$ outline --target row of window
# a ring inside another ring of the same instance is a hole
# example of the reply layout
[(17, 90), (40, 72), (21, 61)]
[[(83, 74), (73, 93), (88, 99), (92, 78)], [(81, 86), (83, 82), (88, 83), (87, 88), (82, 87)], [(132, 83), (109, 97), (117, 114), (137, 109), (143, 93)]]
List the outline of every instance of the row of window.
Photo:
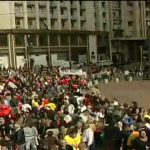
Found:
[[(18, 17), (16, 17), (15, 24), (16, 24), (16, 28), (19, 29), (23, 29), (24, 27), (24, 18)], [(34, 18), (28, 18), (28, 29), (36, 29), (36, 19)], [(39, 21), (39, 25), (40, 29), (46, 29), (48, 28), (47, 23), (47, 19), (45, 18), (40, 18)], [(57, 19), (51, 19), (51, 29), (57, 29), (58, 21)], [(64, 27), (69, 30), (68, 25), (68, 20), (64, 19), (61, 19), (61, 27), (64, 28)], [(77, 27), (77, 20), (73, 19), (71, 19), (71, 28), (73, 29), (75, 29), (73, 28), (78, 29), (74, 27)], [(86, 20), (81, 20), (81, 28), (84, 27), (85, 27)]]
[[(48, 45), (48, 41), (47, 36), (43, 35), (45, 34), (38, 35), (34, 34), (31, 34), (27, 36), (27, 41), (29, 46), (46, 46)], [(50, 46), (69, 46), (69, 35), (65, 34), (57, 35), (59, 34), (50, 34)], [(76, 45), (82, 46), (86, 46), (87, 44), (87, 36), (85, 35), (70, 35), (70, 45), (73, 46), (78, 46)], [(18, 35), (20, 34), (16, 35), (15, 36), (15, 45), (18, 46), (25, 46), (25, 40), (24, 35)], [(97, 43), (99, 47), (102, 44), (110, 42), (107, 40), (109, 40), (108, 36), (97, 36)], [(7, 35), (1, 34), (0, 37), (0, 46), (8, 46), (8, 42)], [(40, 44), (37, 44), (38, 43)]]
[[(50, 37), (50, 46), (69, 46), (69, 35), (64, 34), (60, 35), (56, 34), (51, 34)], [(30, 35), (27, 39), (28, 41), (28, 45), (33, 46), (47, 46), (48, 44), (48, 40), (46, 35), (45, 37), (45, 34), (38, 35), (34, 34)], [(87, 45), (87, 36), (85, 35), (71, 35), (70, 38), (70, 44), (71, 46), (75, 46), (80, 45), (78, 46), (83, 46)], [(25, 40), (24, 35), (15, 35), (15, 45), (18, 46), (25, 46)], [(7, 35), (5, 35), (1, 34), (0, 37), (0, 46), (8, 46), (8, 42)], [(40, 44), (37, 44), (38, 43)]]
[[(23, 4), (16, 4), (15, 7), (15, 13), (18, 14), (23, 13), (24, 11), (23, 10)], [(30, 14), (31, 13), (37, 13), (35, 7), (35, 5), (27, 5), (27, 12), (24, 13), (26, 13)], [(38, 11), (39, 13), (46, 12), (47, 12), (46, 8), (46, 4), (45, 6), (39, 6), (39, 10)], [(68, 7), (61, 7), (60, 10), (61, 15), (63, 15), (68, 11), (67, 8)], [(52, 7), (54, 8), (50, 8), (50, 14), (54, 14), (54, 11), (58, 11), (58, 8)], [(76, 9), (72, 8), (71, 7), (70, 12), (73, 16), (76, 12), (75, 13)], [(85, 9), (80, 9), (80, 16), (83, 16), (85, 12)]]

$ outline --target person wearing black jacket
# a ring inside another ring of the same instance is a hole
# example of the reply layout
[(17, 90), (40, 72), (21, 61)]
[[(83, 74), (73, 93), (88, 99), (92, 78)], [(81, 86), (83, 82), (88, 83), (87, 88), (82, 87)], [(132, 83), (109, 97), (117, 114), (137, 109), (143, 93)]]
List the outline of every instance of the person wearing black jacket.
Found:
[(15, 124), (14, 127), (15, 132), (14, 133), (11, 137), (11, 139), (15, 144), (16, 149), (23, 150), (25, 150), (25, 136), (23, 128), (22, 130), (20, 124)]
[(109, 125), (105, 127), (104, 132), (104, 137), (105, 139), (102, 146), (102, 149), (106, 149), (119, 150), (120, 146), (119, 144), (118, 146), (118, 142), (120, 138), (120, 130), (119, 128), (114, 126), (116, 124), (115, 120), (111, 120), (109, 123)]
[(9, 135), (11, 134), (12, 130), (10, 126), (10, 125), (5, 122), (5, 118), (1, 117), (0, 118), (0, 132), (2, 133), (2, 137), (5, 137), (6, 134)]

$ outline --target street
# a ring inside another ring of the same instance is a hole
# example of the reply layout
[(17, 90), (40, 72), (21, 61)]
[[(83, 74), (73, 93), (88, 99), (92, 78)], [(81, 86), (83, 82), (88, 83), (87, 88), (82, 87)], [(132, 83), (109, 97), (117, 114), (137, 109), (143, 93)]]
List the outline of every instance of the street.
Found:
[(143, 107), (147, 109), (150, 108), (150, 81), (134, 81), (128, 82), (130, 81), (124, 82), (126, 81), (122, 81), (118, 83), (112, 82), (107, 84), (103, 83), (100, 84), (99, 87), (102, 95), (110, 99), (117, 98), (119, 102), (128, 103), (132, 102), (130, 101), (134, 101), (138, 102), (139, 106), (139, 107)]

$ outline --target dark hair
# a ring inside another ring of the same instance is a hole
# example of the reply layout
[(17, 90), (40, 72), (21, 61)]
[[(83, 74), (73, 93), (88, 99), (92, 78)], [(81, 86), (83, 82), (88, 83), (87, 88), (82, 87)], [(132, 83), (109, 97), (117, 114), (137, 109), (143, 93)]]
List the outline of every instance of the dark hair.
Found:
[(138, 106), (137, 102), (133, 101), (132, 103), (134, 108), (137, 108)]
[(52, 136), (53, 134), (53, 132), (52, 131), (48, 131), (47, 135), (48, 133), (48, 136)]

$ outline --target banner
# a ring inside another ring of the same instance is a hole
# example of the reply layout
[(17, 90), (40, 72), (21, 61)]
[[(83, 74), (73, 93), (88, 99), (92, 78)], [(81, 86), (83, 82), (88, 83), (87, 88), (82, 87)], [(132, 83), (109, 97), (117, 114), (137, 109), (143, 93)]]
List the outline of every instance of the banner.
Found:
[(62, 71), (60, 68), (60, 76), (71, 75), (76, 75), (80, 76), (85, 75), (85, 72), (83, 73), (82, 69), (78, 70), (70, 70)]

